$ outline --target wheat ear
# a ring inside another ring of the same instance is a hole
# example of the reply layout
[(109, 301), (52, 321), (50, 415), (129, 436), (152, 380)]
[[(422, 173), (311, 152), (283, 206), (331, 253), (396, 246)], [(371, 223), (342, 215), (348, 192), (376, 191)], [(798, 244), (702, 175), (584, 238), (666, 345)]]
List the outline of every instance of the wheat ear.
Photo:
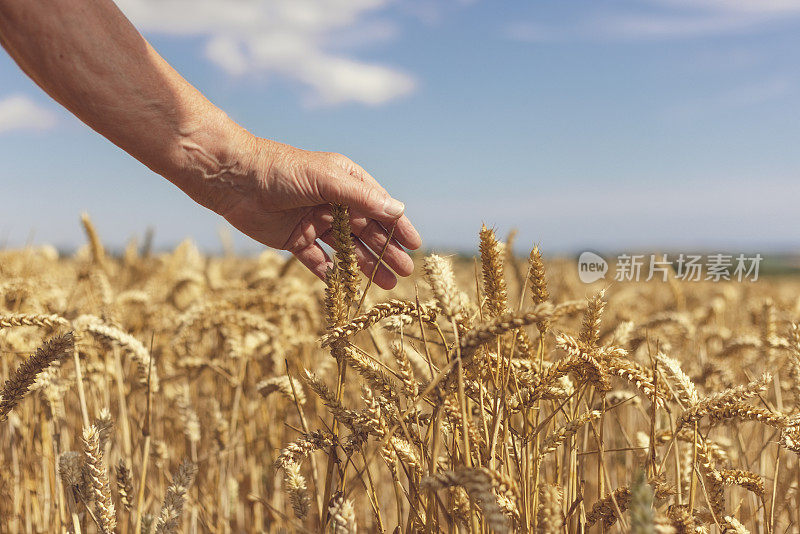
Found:
[(458, 321), (465, 313), (468, 302), (466, 295), (458, 289), (453, 271), (452, 264), (449, 260), (437, 255), (432, 255), (425, 258), (423, 265), (427, 280), (431, 286), (435, 299), (445, 316)]
[(8, 413), (17, 405), (33, 384), (39, 374), (55, 361), (60, 360), (72, 354), (74, 339), (72, 331), (46, 341), (37, 349), (35, 353), (19, 366), (6, 381), (0, 393), (0, 421), (4, 421), (8, 417)]
[(356, 301), (359, 285), (359, 271), (350, 222), (350, 215), (348, 207), (341, 204), (332, 204), (331, 213), (333, 218), (331, 232), (334, 242), (334, 247), (342, 282), (345, 299), (345, 308), (348, 309)]
[[(534, 306), (548, 301), (550, 297), (549, 292), (547, 287), (545, 266), (542, 257), (541, 251), (538, 245), (531, 250), (529, 258), (530, 271), (528, 280), (531, 291), (532, 299)], [(549, 325), (549, 320), (545, 319), (536, 325), (540, 332), (546, 331)]]
[(506, 284), (504, 276), (504, 262), (505, 256), (500, 243), (497, 239), (494, 231), (483, 225), (480, 232), (480, 250), (484, 287), (484, 293), (487, 299), (488, 314), (492, 317), (499, 317), (508, 311), (508, 297)]
[(173, 477), (172, 482), (165, 495), (160, 514), (155, 526), (155, 530), (156, 534), (173, 534), (177, 532), (181, 522), (181, 518), (186, 499), (186, 493), (193, 483), (198, 467), (186, 458), (181, 464)]
[(537, 534), (562, 534), (564, 531), (564, 517), (562, 509), (562, 503), (563, 497), (561, 489), (558, 485), (544, 484), (540, 486), (540, 494), (538, 512)]
[(387, 302), (376, 305), (365, 313), (340, 326), (332, 327), (320, 340), (322, 347), (328, 346), (338, 340), (349, 337), (369, 328), (382, 320), (392, 316), (403, 315), (419, 318), (425, 323), (434, 324), (436, 319), (436, 310), (426, 306), (420, 306), (406, 301), (393, 299)]
[(54, 314), (24, 314), (19, 313), (15, 314), (8, 314), (0, 316), (0, 329), (21, 326), (34, 326), (52, 329), (69, 325), (69, 321), (58, 315)]
[(96, 228), (88, 214), (89, 213), (82, 213), (81, 218), (81, 222), (87, 235), (91, 250), (93, 262), (97, 265), (102, 266), (105, 260), (105, 251)]
[(100, 445), (100, 432), (95, 425), (84, 429), (83, 433), (85, 464), (89, 477), (91, 489), (95, 504), (95, 517), (101, 530), (106, 534), (114, 532), (116, 525), (116, 513), (111, 494), (108, 475), (108, 469)]
[(600, 335), (600, 326), (602, 315), (606, 305), (604, 298), (606, 290), (602, 290), (589, 299), (585, 313), (579, 337), (579, 340), (589, 351), (596, 350)]
[(116, 484), (120, 502), (125, 510), (131, 512), (132, 504), (134, 497), (134, 492), (131, 473), (126, 464), (124, 459), (120, 459), (116, 467)]
[(355, 509), (352, 501), (344, 498), (340, 491), (331, 498), (329, 506), (329, 511), (334, 534), (356, 534), (357, 530)]
[(310, 499), (308, 494), (306, 481), (304, 476), (300, 472), (302, 466), (298, 463), (289, 463), (285, 468), (285, 474), (286, 490), (289, 495), (289, 497), (295, 517), (302, 519), (307, 515), (310, 505)]

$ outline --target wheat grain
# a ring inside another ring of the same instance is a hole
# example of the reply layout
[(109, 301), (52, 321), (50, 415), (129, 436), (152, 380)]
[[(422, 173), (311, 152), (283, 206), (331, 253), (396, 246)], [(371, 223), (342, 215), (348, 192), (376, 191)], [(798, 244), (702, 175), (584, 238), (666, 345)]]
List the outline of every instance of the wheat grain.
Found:
[(348, 207), (340, 204), (331, 204), (332, 221), (331, 230), (338, 262), (337, 267), (341, 275), (341, 279), (345, 301), (344, 305), (346, 309), (356, 300), (359, 284), (359, 272), (355, 249), (350, 223), (350, 215)]
[(590, 411), (582, 414), (557, 429), (547, 436), (540, 446), (539, 456), (544, 456), (554, 451), (568, 438), (574, 435), (583, 425), (596, 418), (600, 417), (601, 412), (597, 411)]
[(386, 318), (399, 315), (419, 318), (426, 323), (433, 324), (436, 319), (436, 311), (428, 307), (422, 306), (418, 307), (412, 303), (400, 300), (393, 300), (376, 305), (367, 312), (353, 319), (346, 324), (330, 328), (320, 341), (323, 347), (328, 346), (339, 340), (349, 337), (374, 325)]
[(86, 467), (95, 506), (95, 517), (98, 522), (98, 527), (105, 533), (113, 533), (116, 527), (116, 511), (112, 500), (108, 476), (108, 469), (100, 445), (100, 431), (93, 425), (83, 430), (85, 467)]
[(16, 369), (6, 381), (0, 393), (0, 421), (7, 419), (9, 413), (20, 401), (35, 381), (37, 376), (55, 361), (60, 360), (71, 354), (74, 346), (74, 336), (70, 332), (45, 341), (39, 349)]
[(445, 316), (457, 321), (463, 320), (467, 314), (468, 297), (458, 288), (456, 284), (451, 262), (437, 255), (432, 255), (425, 258), (423, 265), (427, 279), (431, 287), (437, 303)]
[(130, 470), (128, 468), (124, 460), (120, 459), (116, 467), (116, 484), (120, 502), (125, 510), (129, 512), (133, 505), (134, 493)]
[(155, 530), (156, 534), (175, 534), (180, 526), (183, 510), (186, 500), (186, 494), (193, 483), (197, 470), (197, 466), (189, 461), (185, 459), (179, 466), (165, 495), (161, 510), (155, 525)]
[(345, 499), (341, 493), (337, 493), (331, 500), (329, 507), (329, 511), (334, 534), (357, 534), (357, 528), (354, 505), (351, 500)]
[(539, 515), (537, 529), (538, 534), (562, 534), (564, 527), (564, 519), (562, 509), (562, 502), (563, 498), (561, 490), (559, 486), (551, 485), (547, 484), (540, 487)]
[(296, 396), (297, 400), (301, 405), (306, 403), (306, 397), (299, 380), (286, 376), (279, 376), (263, 380), (256, 384), (256, 388), (263, 397), (268, 397), (273, 393), (279, 393), (288, 400), (294, 401)]
[(310, 500), (308, 496), (306, 481), (300, 471), (302, 467), (297, 463), (290, 463), (285, 466), (285, 472), (286, 490), (289, 495), (293, 511), (296, 518), (303, 519), (308, 513), (310, 505)]
[(487, 299), (488, 313), (490, 317), (499, 317), (506, 313), (508, 308), (508, 296), (504, 273), (504, 262), (505, 256), (501, 244), (497, 239), (494, 231), (483, 225), (479, 234), (480, 242), (480, 250), (484, 287), (484, 293)]
[(460, 486), (464, 488), (470, 499), (480, 506), (488, 527), (498, 532), (504, 532), (508, 530), (506, 518), (501, 509), (493, 492), (492, 476), (486, 468), (473, 469), (469, 468), (462, 468), (455, 471), (443, 471), (424, 478), (421, 483), (421, 487), (437, 490), (454, 486)]

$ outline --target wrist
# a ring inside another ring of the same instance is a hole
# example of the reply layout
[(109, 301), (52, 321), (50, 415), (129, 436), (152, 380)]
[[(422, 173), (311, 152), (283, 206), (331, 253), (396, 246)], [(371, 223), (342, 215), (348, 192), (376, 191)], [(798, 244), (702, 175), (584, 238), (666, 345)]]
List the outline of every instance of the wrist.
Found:
[(231, 119), (222, 111), (212, 105), (211, 109), (198, 113), (198, 119), (181, 128), (172, 151), (170, 170), (164, 175), (194, 200), (217, 213), (224, 213), (232, 199), (232, 192), (245, 193), (253, 187), (252, 161), (258, 139)]

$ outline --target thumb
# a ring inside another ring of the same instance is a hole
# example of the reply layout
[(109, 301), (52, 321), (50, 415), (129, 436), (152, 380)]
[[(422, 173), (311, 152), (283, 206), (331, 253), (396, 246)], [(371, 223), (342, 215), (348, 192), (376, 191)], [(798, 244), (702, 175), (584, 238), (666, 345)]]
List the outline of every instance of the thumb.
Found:
[(320, 193), (326, 201), (343, 204), (355, 210), (362, 212), (365, 216), (383, 221), (393, 221), (401, 217), (404, 212), (404, 203), (394, 199), (381, 189), (347, 176), (346, 178), (321, 180), (318, 185)]

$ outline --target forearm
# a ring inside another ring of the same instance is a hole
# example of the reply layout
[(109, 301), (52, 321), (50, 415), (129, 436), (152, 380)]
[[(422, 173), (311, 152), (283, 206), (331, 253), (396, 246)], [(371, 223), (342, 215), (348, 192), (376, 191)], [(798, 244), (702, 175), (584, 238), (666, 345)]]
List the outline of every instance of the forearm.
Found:
[(156, 172), (168, 178), (192, 196), (197, 198), (198, 178), (216, 176), (236, 160), (235, 152), (247, 134), (178, 74), (142, 37), (111, 0), (0, 0), (0, 42), (25, 72), (44, 90), (88, 125)]

